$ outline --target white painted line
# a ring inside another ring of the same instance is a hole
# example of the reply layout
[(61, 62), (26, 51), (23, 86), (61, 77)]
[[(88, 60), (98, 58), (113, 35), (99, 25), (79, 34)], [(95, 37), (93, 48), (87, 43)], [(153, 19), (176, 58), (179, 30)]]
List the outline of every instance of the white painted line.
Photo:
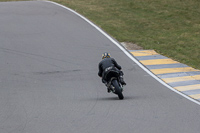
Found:
[(164, 82), (159, 78), (151, 72), (146, 68), (139, 62), (128, 52), (116, 41), (112, 38), (106, 33), (101, 29), (86, 18), (73, 10), (60, 4), (50, 1), (44, 1), (47, 2), (57, 5), (66, 9), (72, 12), (77, 15), (90, 24), (105, 36), (112, 42), (120, 48), (125, 54), (139, 66), (150, 75), (162, 84), (171, 90), (177, 93), (193, 102), (199, 105), (200, 105), (200, 102), (197, 101), (178, 91), (174, 89), (170, 86)]

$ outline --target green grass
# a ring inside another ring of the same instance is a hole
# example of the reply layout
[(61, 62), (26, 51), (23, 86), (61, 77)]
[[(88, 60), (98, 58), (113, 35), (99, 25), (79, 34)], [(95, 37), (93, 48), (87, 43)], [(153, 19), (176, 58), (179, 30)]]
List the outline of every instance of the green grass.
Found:
[(89, 19), (103, 29), (109, 34), (121, 42), (131, 42), (143, 47), (145, 49), (154, 49), (159, 53), (182, 63), (186, 64), (195, 68), (200, 69), (200, 16), (199, 18), (200, 10), (200, 0), (52, 0), (71, 8)]
[(54, 0), (54, 1), (70, 7), (91, 20), (120, 42), (131, 42), (143, 47), (145, 49), (154, 49), (159, 53), (185, 64), (200, 69), (200, 16), (199, 18), (200, 10), (200, 0), (72, 0)]

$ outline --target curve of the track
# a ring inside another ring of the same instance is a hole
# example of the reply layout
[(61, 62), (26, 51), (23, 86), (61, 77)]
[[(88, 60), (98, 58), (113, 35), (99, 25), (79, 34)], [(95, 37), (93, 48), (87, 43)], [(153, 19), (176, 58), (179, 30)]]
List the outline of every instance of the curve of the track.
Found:
[[(177, 133), (196, 133), (200, 131), (200, 109), (199, 105), (190, 101), (165, 87), (145, 72), (130, 59), (115, 45), (95, 28), (75, 14), (61, 7), (51, 3), (34, 1), (36, 2), (12, 2), (0, 3), (0, 133), (102, 133)], [(125, 100), (119, 100), (115, 95), (107, 93), (105, 88), (97, 74), (98, 68), (98, 63), (101, 59), (101, 54), (106, 51), (110, 52), (113, 57), (122, 65), (127, 85), (124, 92)]]

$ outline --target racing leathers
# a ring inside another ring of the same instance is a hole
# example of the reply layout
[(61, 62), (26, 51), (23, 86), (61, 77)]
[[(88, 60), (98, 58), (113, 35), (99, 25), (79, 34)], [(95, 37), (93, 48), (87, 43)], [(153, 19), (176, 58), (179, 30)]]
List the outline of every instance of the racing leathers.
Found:
[(122, 69), (120, 65), (114, 60), (116, 59), (110, 58), (104, 58), (99, 64), (99, 70), (98, 74), (101, 78), (102, 76), (102, 81), (106, 86), (108, 82), (106, 78), (107, 71), (108, 73), (110, 69), (114, 70), (119, 72), (120, 80), (120, 81), (122, 85), (126, 85), (126, 84), (123, 79), (123, 72), (120, 70)]

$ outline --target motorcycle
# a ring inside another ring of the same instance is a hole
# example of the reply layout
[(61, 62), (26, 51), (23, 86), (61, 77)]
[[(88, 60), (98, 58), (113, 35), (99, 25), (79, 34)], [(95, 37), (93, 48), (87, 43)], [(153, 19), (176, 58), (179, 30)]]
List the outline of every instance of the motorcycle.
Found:
[(110, 70), (106, 76), (108, 80), (108, 82), (107, 87), (115, 94), (119, 96), (117, 97), (121, 100), (124, 99), (123, 92), (122, 94), (123, 90), (123, 87), (120, 81), (119, 74), (119, 72), (118, 71)]

